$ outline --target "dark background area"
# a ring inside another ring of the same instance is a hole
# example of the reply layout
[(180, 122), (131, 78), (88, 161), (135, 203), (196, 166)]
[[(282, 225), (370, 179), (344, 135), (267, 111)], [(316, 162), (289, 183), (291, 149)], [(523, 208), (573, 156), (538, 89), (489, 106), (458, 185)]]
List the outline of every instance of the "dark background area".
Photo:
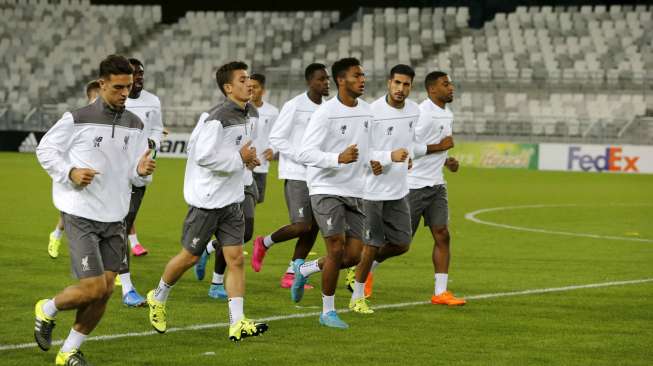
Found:
[(223, 1), (189, 0), (180, 1), (140, 0), (91, 0), (92, 4), (117, 4), (134, 5), (138, 4), (151, 5), (162, 5), (163, 23), (171, 23), (184, 15), (186, 11), (192, 10), (235, 11), (260, 10), (279, 11), (320, 10), (338, 10), (342, 12), (341, 20), (361, 7), (421, 7), (466, 6), (470, 8), (470, 26), (478, 28), (482, 26), (485, 21), (492, 19), (497, 12), (511, 12), (518, 6), (541, 6), (545, 5), (558, 6), (607, 5), (620, 5), (653, 4), (652, 0), (614, 1), (560, 0), (556, 1), (512, 0), (467, 0), (451, 1), (447, 0), (439, 1), (417, 0), (409, 1), (405, 0), (349, 1), (338, 0), (320, 1), (299, 1), (295, 0), (287, 1)]

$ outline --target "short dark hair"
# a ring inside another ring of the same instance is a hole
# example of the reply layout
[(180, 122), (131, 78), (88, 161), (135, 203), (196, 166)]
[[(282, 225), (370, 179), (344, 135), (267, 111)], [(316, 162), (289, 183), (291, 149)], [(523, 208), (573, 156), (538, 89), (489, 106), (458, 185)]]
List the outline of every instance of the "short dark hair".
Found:
[(308, 81), (312, 78), (314, 73), (317, 71), (322, 70), (326, 70), (326, 65), (319, 63), (312, 63), (306, 67), (305, 72), (305, 80)]
[(233, 72), (237, 70), (248, 70), (248, 66), (246, 63), (239, 61), (233, 61), (228, 63), (221, 66), (216, 72), (216, 81), (222, 93), (226, 96), (226, 93), (224, 89), (224, 85), (231, 82), (233, 76)]
[(257, 81), (263, 88), (265, 88), (266, 78), (263, 74), (257, 73), (250, 75), (250, 79), (253, 80)]
[(415, 76), (415, 72), (412, 67), (409, 66), (404, 64), (398, 64), (393, 67), (390, 71), (388, 79), (390, 80), (393, 78), (395, 74), (399, 74), (408, 76), (413, 80)]
[(433, 71), (426, 76), (425, 81), (425, 87), (428, 92), (429, 87), (436, 83), (436, 81), (440, 78), (448, 75), (447, 73), (440, 71)]
[(124, 56), (113, 54), (108, 56), (103, 60), (101, 62), (99, 68), (99, 78), (108, 78), (112, 75), (133, 75), (133, 69), (128, 60)]
[(100, 89), (100, 84), (98, 80), (91, 80), (86, 86), (86, 93), (87, 97), (89, 95), (91, 91)]
[(355, 58), (351, 57), (349, 58), (344, 58), (337, 61), (332, 65), (332, 76), (337, 87), (338, 85), (337, 78), (343, 76), (350, 67), (361, 66), (360, 61)]
[(136, 66), (140, 66), (144, 68), (144, 66), (142, 62), (138, 59), (134, 58), (129, 58), (128, 60), (131, 65)]

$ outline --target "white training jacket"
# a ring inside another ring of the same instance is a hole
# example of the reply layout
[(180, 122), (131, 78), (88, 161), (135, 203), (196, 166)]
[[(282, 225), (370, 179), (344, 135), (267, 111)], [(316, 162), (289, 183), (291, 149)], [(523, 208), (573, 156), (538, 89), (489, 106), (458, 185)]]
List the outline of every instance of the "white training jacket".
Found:
[[(324, 194), (359, 198), (363, 197), (365, 186), (365, 173), (369, 168), (368, 150), (369, 128), (372, 118), (372, 113), (368, 103), (359, 98), (356, 107), (349, 107), (341, 103), (338, 96), (322, 104), (312, 116), (304, 134), (303, 141), (297, 160), (307, 166), (307, 183), (310, 195)], [(359, 155), (358, 159), (355, 163), (345, 164), (338, 163), (339, 154), (352, 144), (357, 144)]]
[(164, 128), (162, 120), (161, 103), (158, 97), (146, 90), (142, 90), (138, 98), (127, 98), (125, 105), (126, 108), (138, 116), (144, 124), (144, 129), (145, 135), (155, 143), (156, 149), (160, 148), (163, 135), (163, 130)]
[(257, 108), (258, 114), (258, 118), (255, 125), (253, 127), (255, 136), (253, 145), (256, 147), (258, 159), (260, 160), (261, 165), (254, 168), (253, 172), (258, 173), (268, 173), (269, 167), (269, 161), (264, 156), (264, 151), (269, 148), (273, 149), (270, 142), (270, 133), (279, 114), (279, 110), (274, 106), (264, 101), (262, 106)]
[[(94, 103), (71, 112), (66, 112), (43, 137), (36, 151), (39, 162), (53, 179), (53, 201), (57, 209), (68, 214), (100, 222), (118, 222), (123, 220), (128, 213), (131, 196), (131, 188), (132, 184), (141, 186), (149, 182), (149, 177), (138, 177), (137, 166), (141, 156), (148, 150), (147, 137), (143, 132), (144, 126), (139, 117), (127, 110), (116, 110), (106, 104), (100, 96)], [(90, 168), (99, 172), (87, 187), (79, 187), (70, 180), (69, 173), (74, 168)]]

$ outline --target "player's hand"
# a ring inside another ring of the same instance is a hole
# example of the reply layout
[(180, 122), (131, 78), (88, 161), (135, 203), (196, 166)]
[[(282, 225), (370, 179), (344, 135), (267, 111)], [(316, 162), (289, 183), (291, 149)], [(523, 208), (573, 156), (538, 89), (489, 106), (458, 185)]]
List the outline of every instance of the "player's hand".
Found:
[(370, 160), (370, 165), (372, 169), (373, 174), (377, 176), (381, 174), (382, 174), (383, 170), (382, 164), (378, 161), (372, 160)]
[(264, 158), (268, 161), (272, 161), (274, 157), (274, 154), (272, 149), (268, 148), (269, 149), (264, 150), (263, 155)]
[(358, 149), (356, 144), (355, 144), (348, 146), (343, 152), (339, 154), (338, 159), (338, 163), (343, 164), (348, 164), (354, 162), (356, 162), (358, 158)]
[(459, 168), (459, 161), (452, 157), (450, 157), (445, 160), (445, 166), (452, 172), (457, 172)]
[(252, 170), (257, 166), (260, 166), (260, 160), (257, 158), (255, 158), (255, 159), (246, 164), (247, 169)]
[(138, 164), (137, 171), (138, 175), (142, 176), (146, 176), (151, 175), (154, 171), (156, 167), (156, 161), (150, 157), (151, 149), (148, 149), (141, 157)]
[(409, 158), (408, 161), (408, 170), (411, 170), (413, 166), (413, 162), (412, 158)]
[(239, 150), (241, 157), (242, 161), (247, 165), (254, 160), (257, 159), (256, 154), (256, 149), (253, 147), (251, 147), (252, 141), (250, 140), (245, 144), (241, 147), (240, 152)]
[(400, 148), (395, 150), (391, 152), (391, 160), (394, 162), (404, 162), (409, 156), (408, 150), (404, 148)]
[(101, 173), (93, 169), (85, 168), (72, 168), (69, 173), (69, 177), (72, 182), (78, 186), (85, 187), (90, 184), (93, 180), (95, 175), (99, 175)]

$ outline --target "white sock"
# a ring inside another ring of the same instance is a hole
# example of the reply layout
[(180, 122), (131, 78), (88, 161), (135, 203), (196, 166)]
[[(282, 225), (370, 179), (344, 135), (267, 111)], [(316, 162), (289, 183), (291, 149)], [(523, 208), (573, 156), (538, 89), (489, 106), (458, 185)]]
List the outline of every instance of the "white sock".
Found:
[(307, 262), (301, 265), (300, 267), (300, 271), (303, 276), (307, 277), (314, 273), (320, 272), (321, 271), (319, 267), (318, 260), (312, 260), (314, 261)]
[(271, 235), (269, 235), (265, 237), (264, 236), (263, 243), (266, 248), (270, 248), (275, 242), (272, 240)]
[(243, 305), (244, 307), (244, 301), (243, 297), (232, 297), (234, 298), (229, 298), (228, 302), (229, 310), (229, 317), (230, 325), (234, 324), (241, 320), (244, 316)]
[(69, 335), (64, 342), (60, 352), (70, 352), (75, 349), (79, 350), (80, 346), (84, 341), (87, 335), (81, 333), (71, 328)]
[(57, 239), (61, 239), (62, 236), (64, 231), (59, 229), (58, 226), (52, 233), (55, 238)]
[(130, 273), (128, 272), (123, 274), (119, 274), (120, 279), (122, 286), (122, 292), (123, 296), (134, 288), (131, 279)]
[(377, 267), (382, 263), (375, 261), (377, 260), (374, 260), (371, 266), (371, 268), (369, 272), (372, 273), (373, 273), (376, 268)]
[(137, 234), (132, 234), (128, 235), (128, 236), (131, 248), (134, 248), (139, 242), (137, 236)]
[(294, 274), (293, 261), (291, 260), (288, 267), (286, 271), (286, 273), (290, 273)]
[(215, 272), (213, 272), (212, 284), (215, 284), (220, 285), (224, 283), (224, 274), (219, 274)]
[(162, 280), (164, 279), (160, 279), (160, 282), (158, 286), (155, 290), (154, 296), (157, 301), (162, 302), (166, 302), (170, 292), (172, 285), (169, 285)]
[(435, 290), (434, 295), (439, 295), (447, 290), (448, 273), (436, 273), (435, 276)]
[(364, 292), (365, 282), (361, 283), (356, 281), (354, 283), (354, 290), (352, 296), (352, 300), (356, 300), (362, 298), (365, 296)]
[(323, 308), (323, 314), (325, 314), (331, 311), (335, 311), (335, 296), (333, 295), (329, 296), (322, 294)]
[(216, 249), (213, 243), (214, 243), (214, 241), (210, 241), (205, 250), (206, 250), (208, 254), (214, 253)]
[(42, 309), (47, 316), (53, 318), (57, 316), (58, 310), (55, 305), (54, 298), (49, 300), (42, 306)]

